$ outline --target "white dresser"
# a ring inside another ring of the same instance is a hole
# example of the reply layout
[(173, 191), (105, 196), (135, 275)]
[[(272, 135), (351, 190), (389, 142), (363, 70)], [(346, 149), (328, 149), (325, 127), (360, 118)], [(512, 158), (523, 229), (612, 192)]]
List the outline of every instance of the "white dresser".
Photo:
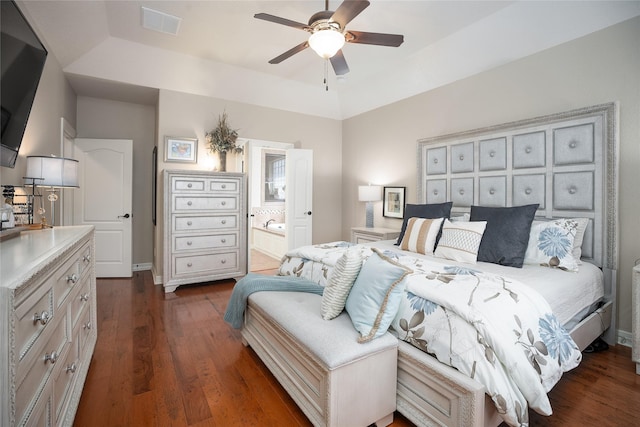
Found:
[(24, 232), (0, 243), (0, 341), (2, 350), (0, 354), (0, 426), (72, 426), (97, 338), (96, 319), (96, 289), (93, 226), (74, 226)]
[(636, 265), (633, 269), (632, 276), (632, 334), (633, 338), (632, 351), (632, 358), (636, 365), (636, 374), (640, 375), (640, 265)]
[(353, 227), (351, 230), (351, 242), (357, 244), (368, 243), (383, 240), (397, 239), (401, 230), (377, 227), (370, 228), (364, 227)]
[(164, 170), (164, 271), (163, 276), (165, 292), (173, 292), (179, 285), (231, 278), (238, 278), (247, 274), (247, 229), (246, 184), (244, 173), (221, 173), (202, 171)]

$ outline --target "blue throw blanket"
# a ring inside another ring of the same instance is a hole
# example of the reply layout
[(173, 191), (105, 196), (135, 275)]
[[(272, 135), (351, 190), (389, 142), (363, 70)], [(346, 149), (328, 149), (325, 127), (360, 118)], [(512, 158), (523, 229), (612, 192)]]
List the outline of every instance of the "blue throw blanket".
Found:
[(292, 276), (267, 276), (253, 273), (249, 273), (243, 278), (237, 282), (233, 290), (223, 319), (234, 328), (239, 329), (243, 326), (244, 313), (249, 295), (255, 292), (262, 291), (292, 291), (314, 293), (322, 296), (324, 288), (316, 283), (303, 278)]

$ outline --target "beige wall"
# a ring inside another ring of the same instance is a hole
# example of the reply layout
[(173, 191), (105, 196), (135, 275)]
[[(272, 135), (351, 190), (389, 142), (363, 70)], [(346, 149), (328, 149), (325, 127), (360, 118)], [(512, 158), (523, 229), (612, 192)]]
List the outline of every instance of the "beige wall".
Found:
[(133, 239), (132, 260), (133, 264), (151, 264), (153, 259), (153, 244), (152, 240), (153, 228), (151, 208), (152, 208), (152, 151), (155, 144), (156, 118), (156, 107), (152, 106), (86, 97), (78, 97), (77, 106), (77, 138), (133, 139), (133, 198), (132, 227)]
[[(218, 117), (223, 111), (227, 112), (231, 126), (237, 129), (241, 138), (291, 143), (296, 147), (313, 150), (314, 171), (313, 176), (313, 243), (337, 240), (341, 238), (341, 221), (340, 216), (342, 199), (341, 178), (342, 169), (341, 152), (342, 141), (340, 121), (218, 99), (172, 91), (161, 90), (158, 109), (158, 135), (157, 139), (159, 164), (158, 171), (159, 192), (162, 192), (162, 169), (203, 169), (212, 168), (217, 162), (217, 156), (211, 156), (212, 161), (207, 163), (208, 151), (205, 146), (205, 133), (213, 129)], [(198, 157), (198, 164), (164, 163), (164, 140), (165, 136), (196, 138), (199, 140)], [(154, 238), (156, 242), (156, 251), (154, 255), (154, 265), (158, 274), (162, 274), (162, 198), (160, 193), (158, 201), (158, 224)], [(228, 157), (228, 171), (234, 171), (232, 155)]]
[[(0, 184), (21, 186), (26, 172), (26, 157), (32, 155), (61, 155), (61, 118), (65, 118), (74, 127), (76, 123), (76, 95), (69, 83), (68, 83), (56, 58), (50, 54), (47, 58), (41, 79), (38, 87), (16, 163), (15, 168), (0, 167)], [(51, 221), (49, 202), (45, 201), (46, 217)], [(59, 212), (60, 201), (55, 205), (57, 221), (60, 217)], [(40, 223), (40, 217), (36, 214), (34, 221)]]
[[(416, 141), (421, 138), (430, 137), (564, 111), (619, 100), (620, 110), (620, 191), (619, 195), (620, 261), (618, 273), (618, 328), (624, 331), (631, 331), (631, 270), (636, 259), (640, 258), (640, 224), (637, 220), (640, 209), (638, 186), (640, 182), (640, 48), (640, 17), (580, 39), (446, 86), (343, 121), (343, 237), (348, 237), (350, 227), (364, 224), (364, 204), (357, 202), (357, 185), (371, 181), (377, 184), (407, 186), (407, 203), (416, 202)], [(400, 228), (400, 220), (382, 218), (381, 203), (377, 203), (375, 213), (376, 225)]]

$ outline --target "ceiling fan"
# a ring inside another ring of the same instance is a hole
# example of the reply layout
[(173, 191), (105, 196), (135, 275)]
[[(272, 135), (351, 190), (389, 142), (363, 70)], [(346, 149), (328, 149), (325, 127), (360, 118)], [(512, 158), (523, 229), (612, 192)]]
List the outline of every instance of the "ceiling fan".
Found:
[(404, 40), (402, 35), (366, 32), (346, 30), (346, 25), (371, 4), (366, 0), (346, 0), (342, 2), (335, 12), (328, 9), (328, 0), (325, 0), (325, 10), (317, 12), (311, 16), (307, 24), (301, 23), (265, 13), (254, 14), (255, 18), (300, 29), (311, 33), (309, 39), (269, 61), (272, 64), (277, 64), (310, 46), (321, 57), (330, 60), (336, 75), (344, 75), (350, 71), (342, 52), (342, 48), (345, 42), (352, 43), (396, 47), (400, 46)]

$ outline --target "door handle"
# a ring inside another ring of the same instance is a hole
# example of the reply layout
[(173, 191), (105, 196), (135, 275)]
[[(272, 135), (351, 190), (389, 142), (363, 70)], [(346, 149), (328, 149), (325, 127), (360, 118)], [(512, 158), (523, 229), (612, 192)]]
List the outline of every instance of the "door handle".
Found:
[(119, 215), (118, 218), (129, 218), (130, 216), (131, 215), (127, 213), (123, 215)]
[(303, 213), (305, 214), (303, 215), (307, 215), (311, 216), (312, 215), (312, 211), (308, 211)]

